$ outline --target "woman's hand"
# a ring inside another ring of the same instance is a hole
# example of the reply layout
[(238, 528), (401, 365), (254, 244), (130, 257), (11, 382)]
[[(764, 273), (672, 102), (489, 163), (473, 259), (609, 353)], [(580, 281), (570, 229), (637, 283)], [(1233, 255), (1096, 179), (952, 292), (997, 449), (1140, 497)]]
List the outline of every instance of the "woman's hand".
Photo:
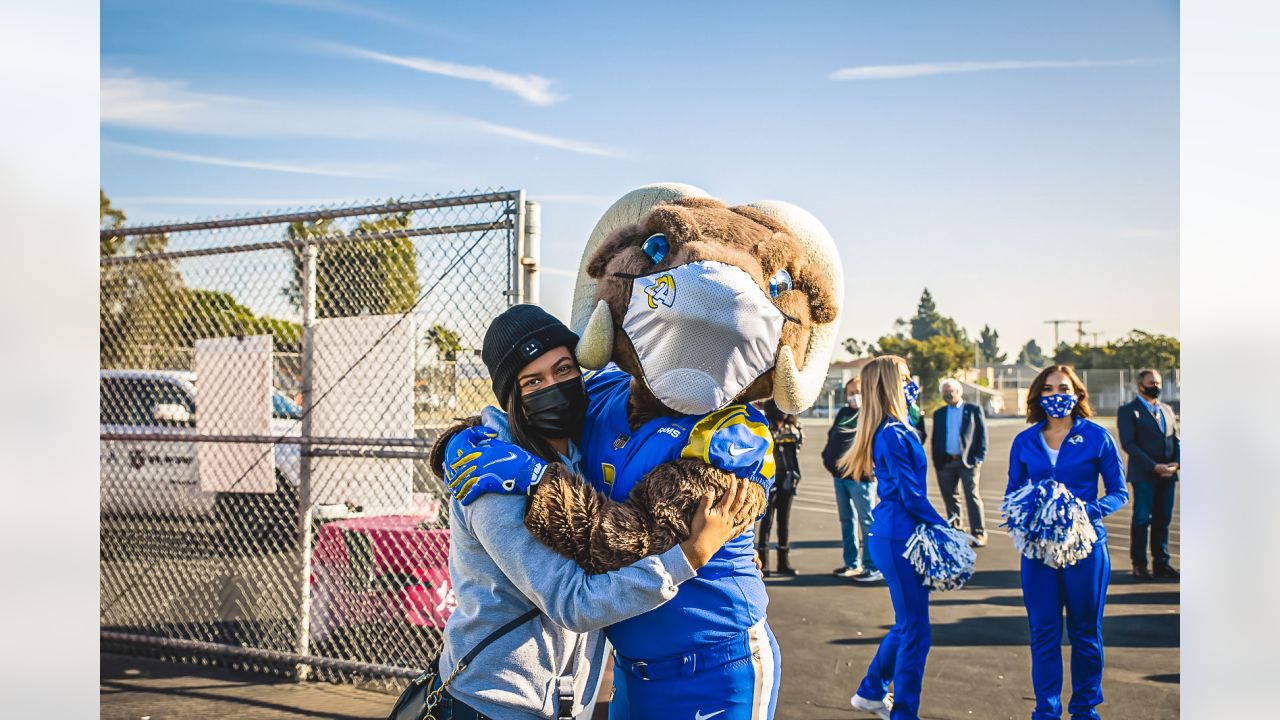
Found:
[(708, 491), (703, 497), (693, 517), (690, 537), (680, 545), (689, 563), (695, 571), (707, 564), (715, 553), (728, 541), (742, 534), (750, 526), (750, 522), (734, 524), (734, 519), (746, 506), (748, 499), (748, 480), (738, 478), (727, 492), (713, 505), (714, 492)]

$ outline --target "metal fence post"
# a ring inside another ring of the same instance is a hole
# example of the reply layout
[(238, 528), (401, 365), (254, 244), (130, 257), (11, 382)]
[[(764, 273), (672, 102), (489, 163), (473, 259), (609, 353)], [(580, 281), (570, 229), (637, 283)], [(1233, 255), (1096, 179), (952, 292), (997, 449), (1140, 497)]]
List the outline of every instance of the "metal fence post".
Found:
[(510, 304), (517, 304), (526, 302), (526, 293), (525, 276), (521, 262), (524, 243), (526, 210), (523, 191), (519, 191), (517, 197), (512, 205), (508, 206), (507, 213), (513, 221), (513, 226), (509, 235), (509, 262)]
[(524, 201), (523, 243), (519, 251), (523, 278), (524, 302), (535, 304), (540, 303), (540, 282), (538, 273), (540, 256), (540, 204), (533, 201)]
[[(310, 615), (310, 586), (312, 557), (311, 544), (311, 508), (312, 412), (314, 405), (314, 333), (317, 303), (317, 270), (318, 246), (309, 242), (303, 249), (302, 286), (302, 411), (298, 499), (299, 574), (298, 581), (298, 632), (295, 641), (295, 653), (304, 656), (309, 655)], [(301, 662), (296, 667), (296, 678), (304, 682), (310, 674), (310, 665)]]

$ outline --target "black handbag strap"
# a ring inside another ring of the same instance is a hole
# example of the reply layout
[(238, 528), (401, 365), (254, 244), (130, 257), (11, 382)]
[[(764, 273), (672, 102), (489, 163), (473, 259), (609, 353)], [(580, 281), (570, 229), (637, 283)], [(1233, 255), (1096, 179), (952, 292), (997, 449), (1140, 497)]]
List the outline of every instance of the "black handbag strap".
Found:
[(491, 644), (503, 636), (537, 616), (541, 614), (540, 608), (534, 607), (490, 633), (458, 662), (455, 673), (470, 664), (478, 654)]

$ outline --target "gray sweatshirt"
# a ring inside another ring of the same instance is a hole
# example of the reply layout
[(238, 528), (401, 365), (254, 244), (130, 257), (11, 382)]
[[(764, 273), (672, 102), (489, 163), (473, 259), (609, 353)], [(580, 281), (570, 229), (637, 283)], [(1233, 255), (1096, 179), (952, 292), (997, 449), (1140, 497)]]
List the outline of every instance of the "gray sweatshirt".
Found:
[[(579, 566), (540, 543), (523, 525), (526, 497), (489, 493), (465, 508), (451, 498), (450, 574), (458, 605), (445, 627), (445, 641), (440, 660), (441, 676), (448, 679), (459, 659), (497, 628), (535, 606), (544, 612), (491, 644), (450, 684), (449, 693), (480, 712), (501, 720), (555, 718), (557, 677), (572, 676), (575, 697), (574, 716), (581, 715), (598, 692), (607, 642), (600, 629), (656, 608), (675, 596), (678, 584), (695, 576), (680, 546), (607, 574), (587, 575)], [(485, 412), (486, 425), (494, 428), (492, 413)]]

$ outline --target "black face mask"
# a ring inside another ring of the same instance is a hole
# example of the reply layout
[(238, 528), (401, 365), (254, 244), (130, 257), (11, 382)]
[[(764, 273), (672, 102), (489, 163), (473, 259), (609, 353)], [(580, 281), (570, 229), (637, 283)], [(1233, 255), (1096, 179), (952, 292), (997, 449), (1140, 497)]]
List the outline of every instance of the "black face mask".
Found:
[(550, 386), (522, 396), (521, 402), (531, 429), (548, 438), (554, 439), (576, 437), (583, 426), (588, 401), (583, 381), (580, 376)]
[(1141, 386), (1141, 393), (1151, 399), (1155, 399), (1159, 397), (1161, 392), (1161, 387), (1158, 385), (1154, 385), (1150, 386)]

